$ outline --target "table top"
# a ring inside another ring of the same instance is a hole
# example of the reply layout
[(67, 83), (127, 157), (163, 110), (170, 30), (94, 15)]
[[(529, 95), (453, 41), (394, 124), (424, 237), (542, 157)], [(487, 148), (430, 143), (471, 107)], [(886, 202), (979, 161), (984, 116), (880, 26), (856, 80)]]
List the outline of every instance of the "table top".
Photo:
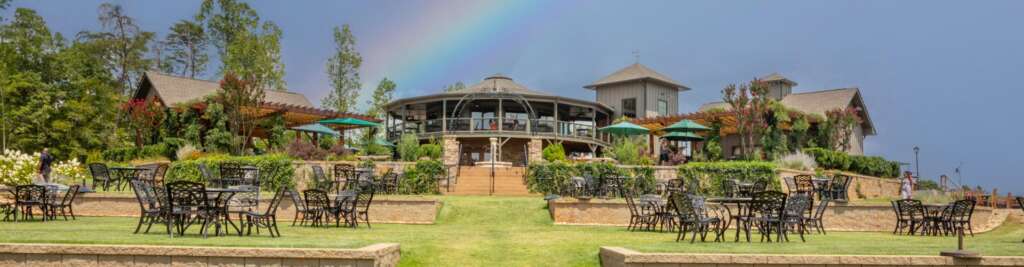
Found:
[(115, 166), (117, 167), (111, 167), (108, 169), (115, 170), (148, 170), (147, 168), (137, 167), (125, 167), (121, 166), (119, 167)]
[(752, 201), (754, 199), (747, 197), (716, 197), (714, 198), (709, 198), (705, 199), (706, 202), (725, 203), (747, 203)]
[(206, 188), (206, 192), (221, 193), (233, 193), (246, 192), (250, 192), (252, 191), (247, 189), (241, 188)]

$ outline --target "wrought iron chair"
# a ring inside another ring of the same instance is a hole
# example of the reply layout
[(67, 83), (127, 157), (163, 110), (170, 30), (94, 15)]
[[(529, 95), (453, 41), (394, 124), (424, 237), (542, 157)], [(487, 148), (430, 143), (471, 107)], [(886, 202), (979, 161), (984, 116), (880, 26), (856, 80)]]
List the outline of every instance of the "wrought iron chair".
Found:
[[(47, 218), (47, 189), (45, 186), (37, 185), (19, 185), (15, 187), (15, 208), (22, 216), (22, 220), (30, 220), (34, 219), (34, 208), (39, 208), (42, 212), (42, 218), (44, 222)], [(13, 220), (17, 221), (17, 215), (16, 213)]]
[(721, 181), (721, 187), (722, 195), (725, 197), (735, 197), (737, 193), (738, 190), (736, 181), (732, 179), (726, 179)]
[(823, 234), (827, 234), (824, 228), (823, 219), (823, 215), (831, 201), (828, 199), (824, 199), (819, 202), (815, 209), (814, 213), (808, 218), (804, 218), (804, 222), (807, 227), (812, 227), (819, 233)]
[(395, 194), (398, 192), (399, 182), (399, 174), (389, 170), (389, 171), (382, 176), (381, 181), (381, 185), (382, 191), (386, 193)]
[(148, 224), (145, 233), (148, 233), (153, 224), (159, 222), (164, 222), (165, 217), (164, 210), (160, 203), (156, 194), (156, 190), (152, 186), (141, 181), (131, 181), (130, 184), (136, 197), (140, 207), (140, 217), (135, 232), (133, 233), (138, 234), (143, 224)]
[(628, 208), (630, 212), (630, 219), (629, 224), (626, 229), (632, 231), (642, 228), (647, 229), (654, 223), (655, 219), (655, 213), (649, 212), (650, 210), (639, 207), (636, 203), (634, 198), (631, 193), (624, 196)]
[(338, 185), (338, 190), (345, 190), (350, 189), (357, 184), (358, 178), (355, 170), (355, 166), (348, 164), (336, 164), (333, 166), (334, 174), (334, 180), (340, 182), (344, 182), (344, 185)]
[(904, 199), (902, 200), (897, 200), (896, 203), (900, 215), (899, 220), (903, 222), (897, 226), (898, 232), (902, 233), (902, 229), (904, 228), (908, 229), (908, 234), (913, 235), (927, 223), (921, 201), (912, 199)]
[[(812, 194), (814, 191), (813, 176), (809, 175), (797, 175), (793, 177), (794, 179), (795, 189), (796, 189), (795, 193), (804, 194)], [(794, 192), (790, 192), (790, 195), (793, 195)]]
[(775, 191), (767, 191), (754, 194), (753, 201), (756, 205), (757, 216), (755, 219), (758, 225), (759, 231), (761, 234), (761, 242), (765, 241), (772, 242), (771, 234), (774, 232), (777, 236), (776, 240), (780, 242), (783, 237), (785, 225), (784, 224), (785, 209), (787, 196), (783, 193)]
[(71, 214), (72, 220), (76, 220), (73, 209), (73, 202), (79, 193), (80, 185), (71, 185), (60, 200), (59, 202), (55, 199), (48, 199), (47, 210), (49, 211), (49, 215), (50, 219), (56, 219), (58, 212), (62, 216), (65, 221), (67, 220), (67, 215)]
[(976, 202), (972, 200), (958, 200), (953, 203), (953, 211), (949, 223), (949, 227), (951, 231), (960, 231), (967, 230), (973, 238), (973, 228), (971, 224), (971, 220), (973, 216), (973, 212), (976, 205)]
[(113, 180), (110, 174), (109, 170), (105, 164), (101, 163), (89, 163), (88, 166), (91, 175), (93, 179), (93, 184), (92, 188), (97, 188), (97, 183), (101, 184), (104, 191), (108, 190), (110, 185)]
[(274, 196), (269, 203), (265, 212), (250, 211), (245, 214), (245, 222), (247, 230), (247, 235), (252, 235), (252, 230), (255, 226), (258, 235), (260, 228), (266, 228), (272, 237), (280, 237), (281, 235), (277, 225), (276, 212), (284, 196), (287, 192), (285, 188), (281, 188)]
[(754, 182), (752, 189), (751, 187), (752, 192), (750, 193), (755, 194), (757, 194), (755, 193), (766, 191), (768, 186), (768, 179), (758, 179), (758, 180)]
[[(186, 181), (176, 181), (166, 185), (167, 196), (168, 200), (168, 208), (165, 214), (167, 222), (168, 232), (172, 236), (175, 231), (180, 235), (184, 235), (185, 231), (195, 222), (202, 221), (203, 225), (200, 231), (204, 238), (208, 236), (208, 226), (220, 223), (220, 213), (209, 206), (204, 184)], [(174, 231), (170, 227), (175, 227)]]
[(11, 216), (13, 215), (15, 210), (14, 205), (14, 199), (13, 195), (8, 198), (6, 193), (10, 192), (12, 195), (13, 192), (6, 190), (0, 190), (0, 214), (4, 215), (2, 221), (9, 221)]
[[(306, 202), (302, 198), (299, 192), (291, 188), (288, 192), (292, 200), (295, 207), (295, 212), (292, 224), (293, 227), (298, 220), (299, 222), (300, 225), (304, 225), (307, 219), (316, 216), (310, 212), (306, 207)], [(299, 221), (300, 215), (303, 220)]]
[(783, 179), (788, 193), (789, 192), (794, 192), (796, 191), (796, 187), (794, 177), (790, 177), (784, 177)]
[(361, 182), (356, 195), (354, 202), (349, 206), (350, 210), (342, 212), (348, 215), (350, 227), (357, 228), (360, 220), (366, 223), (368, 228), (372, 228), (369, 219), (369, 212), (375, 193), (374, 186), (368, 182)]
[(335, 192), (335, 182), (327, 177), (322, 167), (317, 165), (313, 165), (315, 166), (311, 166), (312, 174), (312, 179), (313, 183), (312, 188), (319, 189), (328, 192)]
[(835, 175), (832, 180), (830, 187), (828, 191), (829, 192), (828, 197), (835, 201), (844, 202), (848, 200), (848, 190), (852, 177), (845, 175)]
[(305, 199), (305, 204), (308, 215), (312, 215), (310, 222), (312, 226), (326, 226), (325, 221), (330, 219), (326, 216), (336, 214), (329, 198), (325, 191), (317, 189), (308, 189), (303, 192)]
[(797, 196), (788, 197), (785, 204), (783, 216), (780, 218), (782, 226), (781, 231), (782, 237), (788, 242), (789, 240), (788, 235), (789, 229), (795, 229), (799, 234), (801, 241), (805, 243), (804, 233), (807, 232), (806, 228), (804, 212), (810, 206), (811, 200), (811, 195), (795, 195)]
[(709, 231), (713, 231), (715, 235), (715, 241), (721, 241), (723, 234), (722, 222), (720, 218), (706, 216), (700, 208), (694, 206), (694, 200), (689, 196), (685, 194), (674, 194), (669, 198), (678, 216), (680, 226), (676, 242), (680, 241), (684, 239), (688, 228), (692, 227), (693, 231), (690, 242), (694, 243), (699, 232), (702, 242), (706, 241), (706, 238)]

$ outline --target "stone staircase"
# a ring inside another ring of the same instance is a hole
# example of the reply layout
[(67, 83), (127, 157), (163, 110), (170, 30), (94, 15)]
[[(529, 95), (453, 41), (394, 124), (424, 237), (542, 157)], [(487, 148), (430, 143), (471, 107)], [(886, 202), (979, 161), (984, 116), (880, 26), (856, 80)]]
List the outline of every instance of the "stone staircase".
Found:
[[(459, 175), (456, 182), (453, 186), (453, 191), (447, 194), (454, 195), (490, 195), (491, 181), (491, 167), (461, 166), (459, 170)], [(526, 170), (525, 167), (498, 167), (494, 169), (495, 173), (494, 182), (494, 191), (493, 195), (510, 196), (525, 196), (532, 195), (528, 190), (523, 180), (523, 176)]]

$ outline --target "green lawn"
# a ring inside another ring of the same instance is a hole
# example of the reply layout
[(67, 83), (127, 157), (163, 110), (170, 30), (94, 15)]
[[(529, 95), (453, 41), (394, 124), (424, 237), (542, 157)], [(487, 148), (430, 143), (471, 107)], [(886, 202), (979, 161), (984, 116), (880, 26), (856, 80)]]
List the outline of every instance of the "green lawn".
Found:
[[(77, 221), (63, 222), (0, 223), (0, 242), (127, 244), (226, 246), (355, 248), (374, 243), (387, 242), (401, 243), (402, 249), (402, 266), (449, 266), (453, 265), (476, 266), (598, 266), (598, 247), (603, 246), (621, 246), (647, 252), (834, 254), (896, 254), (937, 255), (939, 251), (955, 248), (955, 237), (917, 237), (895, 236), (883, 233), (836, 233), (809, 236), (806, 244), (798, 241), (784, 244), (740, 243), (675, 243), (673, 233), (630, 232), (621, 227), (577, 226), (556, 226), (551, 223), (543, 201), (537, 197), (522, 198), (508, 197), (441, 197), (445, 204), (435, 225), (409, 225), (379, 224), (370, 229), (363, 227), (358, 229), (320, 228), (284, 226), (281, 230), (284, 238), (272, 239), (265, 235), (258, 237), (213, 237), (206, 239), (194, 235), (172, 239), (163, 234), (132, 235), (135, 221), (131, 218), (81, 218)], [(1024, 255), (1024, 226), (1011, 225), (966, 240), (969, 248), (985, 255)]]

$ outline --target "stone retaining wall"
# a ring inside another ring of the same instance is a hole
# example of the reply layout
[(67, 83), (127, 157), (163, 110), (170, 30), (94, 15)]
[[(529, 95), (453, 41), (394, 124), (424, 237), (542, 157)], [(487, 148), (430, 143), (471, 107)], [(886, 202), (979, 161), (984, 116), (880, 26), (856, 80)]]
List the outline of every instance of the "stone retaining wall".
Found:
[[(295, 179), (297, 188), (307, 188), (307, 186), (312, 180), (312, 166), (321, 166), (328, 177), (333, 177), (333, 166), (336, 164), (348, 164), (357, 166), (361, 163), (357, 161), (303, 161), (297, 160), (292, 163), (295, 170), (294, 179)], [(379, 176), (389, 169), (391, 169), (396, 172), (403, 172), (404, 169), (415, 165), (415, 162), (379, 161), (381, 162), (375, 162), (375, 171)]]
[[(628, 225), (630, 215), (629, 210), (624, 201), (620, 199), (607, 200), (597, 199), (585, 200), (567, 199), (549, 200), (549, 209), (555, 224), (574, 225), (609, 225), (624, 226)], [(895, 216), (891, 206), (882, 204), (831, 204), (823, 217), (826, 231), (868, 231), (881, 232), (892, 231), (895, 226)], [(1001, 225), (1014, 210), (1002, 209), (993, 209), (985, 207), (976, 207), (972, 220), (972, 226), (975, 233), (989, 231)]]
[[(429, 224), (433, 224), (442, 205), (440, 201), (427, 196), (375, 196), (369, 211), (370, 223)], [(76, 199), (74, 204), (75, 214), (85, 216), (138, 216), (140, 209), (138, 202), (134, 196), (128, 195), (83, 194)], [(281, 203), (277, 212), (279, 223), (292, 220), (295, 214), (294, 205), (290, 197), (286, 197)], [(260, 194), (266, 199), (259, 204), (263, 205), (269, 201), (272, 195)], [(260, 206), (261, 210), (266, 208)]]
[(13, 266), (100, 266), (107, 267), (130, 266), (381, 266), (397, 266), (400, 256), (400, 246), (394, 243), (382, 243), (356, 249), (298, 249), (264, 248), (192, 247), (156, 246), (96, 245), (15, 244), (0, 244), (0, 267)]
[[(833, 173), (847, 175), (851, 177), (851, 183), (848, 189), (848, 199), (853, 200), (887, 197), (898, 197), (900, 188), (900, 180), (891, 178), (882, 178), (862, 175), (848, 172), (831, 171), (828, 173)], [(783, 181), (783, 177), (790, 177), (803, 174), (810, 175), (815, 175), (814, 172), (803, 171), (787, 169), (779, 169), (779, 181), (784, 192), (788, 191)]]
[(858, 266), (1020, 266), (1024, 265), (1024, 257), (1010, 256), (987, 256), (976, 259), (956, 259), (951, 257), (935, 256), (887, 256), (851, 255), (776, 255), (754, 254), (693, 254), (671, 253), (642, 253), (619, 247), (601, 247), (600, 254), (601, 265), (607, 267), (673, 266), (679, 267), (702, 266), (819, 266), (851, 267)]

